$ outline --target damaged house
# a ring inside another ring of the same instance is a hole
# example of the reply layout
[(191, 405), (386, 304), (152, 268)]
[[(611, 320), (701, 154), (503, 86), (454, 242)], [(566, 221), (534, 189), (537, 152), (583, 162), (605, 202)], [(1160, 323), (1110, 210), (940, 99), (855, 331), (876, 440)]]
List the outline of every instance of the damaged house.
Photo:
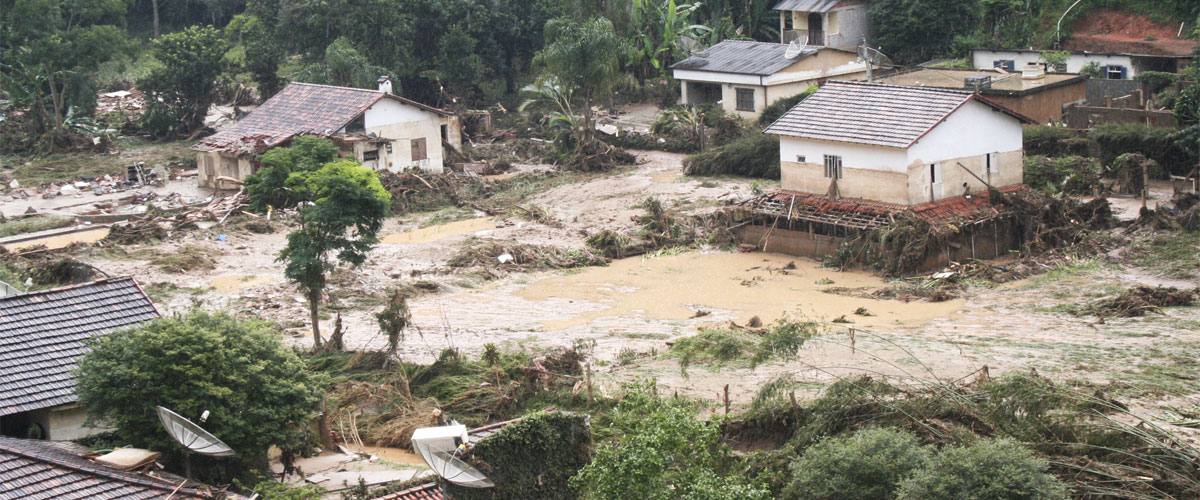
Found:
[(913, 87), (840, 81), (830, 82), (764, 130), (780, 137), (782, 190), (742, 203), (753, 223), (740, 228), (742, 240), (768, 250), (798, 255), (832, 255), (846, 242), (859, 241), (909, 215), (936, 225), (952, 225), (957, 236), (946, 246), (928, 255), (920, 269), (935, 269), (955, 259), (996, 257), (1017, 245), (1013, 231), (1002, 226), (1006, 210), (991, 199), (992, 188), (999, 192), (1021, 189), (1023, 164), (1022, 126), (1031, 120), (975, 93), (935, 87)]
[(833, 78), (844, 79), (866, 78), (867, 64), (859, 60), (855, 52), (816, 45), (805, 46), (751, 41), (725, 40), (672, 65), (673, 75), (681, 84), (681, 104), (719, 104), (724, 111), (749, 119), (756, 119), (772, 102), (800, 94), (812, 86)]
[(160, 317), (158, 310), (136, 281), (128, 277), (107, 279), (60, 288), (0, 297), (0, 435), (59, 440), (74, 440), (107, 430), (86, 427), (86, 409), (76, 404), (74, 369), (86, 349), (85, 342), (92, 337), (135, 326)]
[(395, 172), (412, 169), (441, 173), (445, 165), (444, 144), (457, 151), (461, 143), (460, 119), (451, 112), (422, 104), (391, 94), (391, 81), (383, 76), (378, 90), (299, 83), (290, 84), (241, 120), (200, 141), (193, 149), (197, 151), (198, 182), (201, 187), (232, 188), (258, 169), (257, 157), (271, 148), (288, 145), (293, 138), (304, 134), (330, 138), (342, 149), (345, 156), (352, 156), (367, 167)]

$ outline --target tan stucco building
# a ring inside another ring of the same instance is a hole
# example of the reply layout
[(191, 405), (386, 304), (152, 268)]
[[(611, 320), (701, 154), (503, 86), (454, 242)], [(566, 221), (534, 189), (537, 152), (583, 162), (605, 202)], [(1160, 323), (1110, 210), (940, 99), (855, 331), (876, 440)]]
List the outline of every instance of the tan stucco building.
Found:
[(312, 135), (331, 138), (347, 153), (368, 167), (395, 172), (412, 169), (441, 173), (446, 165), (443, 143), (456, 150), (461, 146), (461, 130), (458, 116), (448, 111), (421, 104), (390, 93), (390, 81), (381, 78), (381, 90), (376, 90), (298, 83), (292, 83), (241, 120), (200, 141), (193, 149), (197, 151), (198, 182), (202, 187), (233, 188), (235, 183), (221, 180), (225, 178), (242, 181), (258, 169), (257, 157), (273, 147), (286, 146), (295, 136)]
[(1038, 124), (1059, 123), (1064, 121), (1065, 110), (1071, 105), (1085, 103), (1087, 99), (1087, 75), (1065, 73), (1047, 73), (1044, 64), (1033, 63), (1016, 72), (997, 70), (974, 70), (931, 68), (918, 69), (881, 78), (878, 83), (908, 86), (936, 87), (977, 92), (988, 99), (1029, 118)]

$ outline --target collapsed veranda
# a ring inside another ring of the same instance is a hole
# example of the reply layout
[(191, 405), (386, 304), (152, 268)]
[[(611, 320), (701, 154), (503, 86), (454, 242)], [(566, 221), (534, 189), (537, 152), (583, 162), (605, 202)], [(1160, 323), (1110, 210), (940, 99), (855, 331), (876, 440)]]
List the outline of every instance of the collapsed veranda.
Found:
[(954, 260), (995, 258), (1020, 245), (1020, 230), (1010, 211), (994, 196), (1022, 189), (1023, 167), (1022, 125), (1032, 121), (980, 95), (952, 89), (831, 81), (764, 130), (780, 137), (782, 190), (745, 201), (738, 206), (749, 223), (738, 230), (741, 240), (764, 250), (799, 255), (825, 256), (836, 253), (845, 242), (861, 242), (911, 216), (929, 222), (936, 230), (952, 233), (943, 246), (929, 249), (916, 271), (939, 269)]

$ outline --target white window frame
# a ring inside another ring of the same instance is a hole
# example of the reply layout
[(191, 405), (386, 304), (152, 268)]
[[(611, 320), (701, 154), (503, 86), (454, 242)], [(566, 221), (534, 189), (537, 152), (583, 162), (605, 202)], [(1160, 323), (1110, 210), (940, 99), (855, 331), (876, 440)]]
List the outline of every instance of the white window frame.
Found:
[(836, 173), (836, 178), (840, 180), (844, 178), (844, 173), (842, 161), (842, 157), (838, 155), (830, 155), (826, 154), (824, 157), (824, 173), (826, 178), (834, 178)]

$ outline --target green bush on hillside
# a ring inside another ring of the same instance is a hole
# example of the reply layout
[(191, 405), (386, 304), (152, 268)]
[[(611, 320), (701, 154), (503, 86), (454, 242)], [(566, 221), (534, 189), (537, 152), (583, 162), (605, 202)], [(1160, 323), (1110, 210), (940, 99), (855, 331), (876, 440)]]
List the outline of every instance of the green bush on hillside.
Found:
[(929, 462), (927, 466), (902, 483), (897, 500), (1063, 500), (1067, 498), (1066, 487), (1053, 476), (1046, 472), (1048, 465), (1046, 461), (1034, 456), (1030, 450), (1015, 442), (1007, 440), (980, 440), (966, 446), (945, 448)]
[(859, 431), (849, 436), (826, 439), (806, 449), (801, 457), (792, 465), (793, 479), (783, 498), (814, 500), (869, 500), (893, 498), (901, 482), (929, 462), (929, 453), (912, 433), (884, 428), (873, 428)]

